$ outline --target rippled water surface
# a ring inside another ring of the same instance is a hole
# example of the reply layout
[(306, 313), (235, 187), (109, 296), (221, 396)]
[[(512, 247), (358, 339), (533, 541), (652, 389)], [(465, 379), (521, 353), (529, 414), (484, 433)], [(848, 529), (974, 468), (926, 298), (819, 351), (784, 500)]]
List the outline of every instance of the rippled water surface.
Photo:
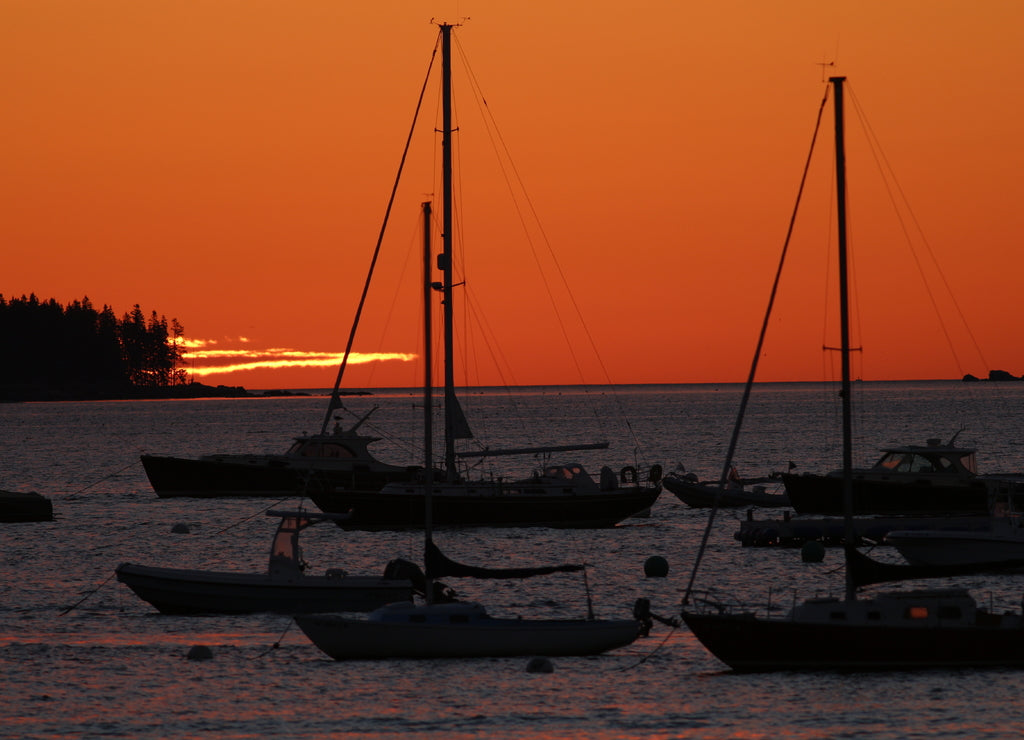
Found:
[[(137, 458), (143, 452), (192, 456), (211, 452), (284, 450), (292, 435), (318, 428), (325, 399), (308, 398), (0, 405), (0, 488), (38, 491), (52, 498), (56, 522), (0, 525), (0, 669), (4, 678), (0, 737), (371, 737), (804, 738), (1017, 737), (1024, 715), (1019, 699), (1024, 673), (993, 671), (746, 676), (729, 674), (686, 630), (656, 626), (652, 636), (602, 657), (556, 659), (551, 674), (527, 673), (525, 659), (337, 663), (325, 657), (284, 616), (170, 617), (160, 615), (112, 578), (119, 562), (229, 570), (263, 570), (275, 521), (260, 512), (270, 504), (295, 507), (301, 501), (157, 499)], [(709, 478), (719, 471), (740, 396), (737, 386), (656, 386), (583, 393), (575, 389), (530, 389), (513, 395), (514, 414), (496, 393), (468, 393), (464, 405), (474, 427), (493, 446), (610, 440), (610, 450), (577, 455), (593, 473), (602, 465), (680, 465)], [(593, 603), (599, 617), (627, 616), (637, 596), (649, 597), (659, 615), (675, 615), (706, 520), (706, 512), (688, 509), (666, 492), (648, 518), (634, 519), (610, 531), (478, 530), (439, 533), (438, 542), (449, 555), (468, 563), (508, 565), (586, 560)], [(979, 467), (987, 472), (1024, 470), (1024, 384), (858, 383), (856, 462), (871, 463), (881, 445), (950, 436), (964, 426), (959, 442), (979, 447)], [(741, 473), (755, 475), (797, 464), (799, 470), (821, 471), (839, 466), (834, 388), (802, 384), (764, 386), (756, 391), (737, 460)], [(835, 552), (822, 564), (803, 564), (795, 551), (743, 548), (732, 538), (742, 513), (720, 512), (698, 581), (761, 603), (842, 591)], [(519, 582), (447, 581), (464, 596), (482, 601), (496, 615), (577, 617), (587, 613), (587, 593), (577, 573)], [(395, 556), (420, 561), (420, 538), (414, 533), (359, 533), (322, 525), (307, 532), (303, 549), (315, 572), (338, 566), (355, 573), (377, 573)], [(420, 413), (417, 394), (390, 392), (348, 402), (355, 412), (380, 404), (370, 423), (383, 439), (373, 448), (383, 460), (417, 463)], [(1020, 608), (1024, 577), (966, 579), (977, 595), (999, 607)], [(669, 560), (668, 578), (645, 579), (642, 564), (654, 554)], [(501, 459), (511, 473), (527, 474), (540, 461)], [(212, 648), (213, 660), (189, 661), (184, 656), (197, 643)], [(183, 521), (191, 533), (174, 535), (170, 528)]]

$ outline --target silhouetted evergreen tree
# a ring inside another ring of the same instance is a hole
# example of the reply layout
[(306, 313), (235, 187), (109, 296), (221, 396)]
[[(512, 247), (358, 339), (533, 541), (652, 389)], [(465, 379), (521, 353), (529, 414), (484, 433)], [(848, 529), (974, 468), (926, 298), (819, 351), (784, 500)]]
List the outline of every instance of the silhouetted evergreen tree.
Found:
[(184, 331), (177, 321), (173, 321), (174, 342), (170, 337), (167, 320), (153, 311), (148, 320), (138, 304), (119, 321), (109, 305), (97, 312), (88, 297), (74, 301), (65, 308), (53, 299), (41, 301), (33, 294), (8, 301), (0, 294), (0, 400), (63, 398), (108, 398), (131, 394), (138, 389), (162, 388), (186, 382), (185, 372), (177, 367), (183, 362), (184, 352), (179, 341)]

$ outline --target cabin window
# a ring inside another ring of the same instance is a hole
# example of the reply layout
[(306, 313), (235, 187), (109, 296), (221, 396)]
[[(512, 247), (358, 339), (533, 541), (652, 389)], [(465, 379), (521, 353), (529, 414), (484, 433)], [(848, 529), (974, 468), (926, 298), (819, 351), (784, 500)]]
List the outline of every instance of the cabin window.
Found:
[(341, 444), (329, 443), (323, 443), (322, 448), (321, 457), (338, 458), (354, 458), (355, 454), (349, 449)]
[(868, 611), (866, 616), (868, 621), (881, 621), (881, 612), (874, 610), (870, 610), (872, 611)]
[(962, 615), (960, 607), (953, 605), (947, 605), (939, 608), (938, 615), (939, 619), (960, 619)]
[(895, 453), (886, 453), (875, 467), (884, 468), (893, 471), (906, 471), (908, 464), (905, 460), (903, 455)]
[(418, 623), (422, 623), (426, 622), (426, 615), (422, 614), (413, 614), (409, 618), (410, 622)]
[(910, 461), (910, 472), (919, 473), (929, 473), (936, 472), (936, 468), (931, 459), (920, 455), (912, 455)]
[(545, 471), (545, 476), (553, 478), (559, 478), (572, 479), (573, 475), (572, 471), (568, 468), (564, 466), (550, 466)]
[(905, 614), (905, 618), (914, 620), (927, 619), (929, 615), (928, 607), (924, 606), (912, 606), (907, 608)]
[(334, 442), (310, 442), (300, 446), (292, 447), (292, 452), (300, 455), (304, 458), (354, 458), (355, 453), (343, 444), (338, 444)]
[(830, 613), (830, 619), (834, 621), (845, 621), (847, 617), (846, 613), (843, 611), (835, 611)]
[(450, 616), (450, 623), (468, 623), (469, 619), (468, 615), (462, 614), (454, 614)]

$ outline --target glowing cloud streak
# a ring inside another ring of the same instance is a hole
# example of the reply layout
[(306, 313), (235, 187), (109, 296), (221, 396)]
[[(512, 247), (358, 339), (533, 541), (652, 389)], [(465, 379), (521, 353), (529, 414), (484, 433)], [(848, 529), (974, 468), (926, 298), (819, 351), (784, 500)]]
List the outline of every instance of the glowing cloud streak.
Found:
[[(186, 347), (185, 358), (189, 365), (190, 374), (200, 377), (266, 369), (278, 369), (304, 367), (326, 367), (339, 365), (344, 357), (343, 353), (307, 351), (284, 348), (252, 349), (213, 349), (207, 348), (218, 343), (214, 340), (187, 340), (181, 343)], [(408, 362), (417, 358), (416, 353), (352, 353), (347, 361), (351, 364), (364, 364), (373, 362), (396, 361)], [(211, 361), (215, 362), (234, 359), (226, 364), (196, 364)]]

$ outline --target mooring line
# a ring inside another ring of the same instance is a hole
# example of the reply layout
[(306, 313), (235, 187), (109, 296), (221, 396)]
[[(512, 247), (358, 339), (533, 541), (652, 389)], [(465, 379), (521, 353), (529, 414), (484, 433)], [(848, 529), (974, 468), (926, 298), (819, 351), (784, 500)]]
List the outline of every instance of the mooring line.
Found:
[(251, 659), (254, 660), (264, 657), (267, 655), (280, 648), (281, 642), (290, 630), (292, 626), (295, 622), (293, 617), (290, 617), (284, 630), (276, 641), (268, 649)]
[(133, 460), (132, 462), (113, 472), (108, 474), (88, 485), (68, 495), (65, 499), (70, 499), (75, 497), (96, 486), (110, 478), (117, 475), (131, 467), (137, 464), (137, 462)]
[(60, 613), (59, 616), (63, 616), (72, 611), (97, 592), (111, 580), (116, 575), (116, 571), (109, 576), (98, 586), (94, 589), (90, 591), (77, 602)]
[(656, 647), (633, 664), (622, 668), (616, 668), (615, 671), (623, 671), (632, 670), (642, 665), (661, 650), (670, 638), (679, 627), (672, 626), (664, 638)]

